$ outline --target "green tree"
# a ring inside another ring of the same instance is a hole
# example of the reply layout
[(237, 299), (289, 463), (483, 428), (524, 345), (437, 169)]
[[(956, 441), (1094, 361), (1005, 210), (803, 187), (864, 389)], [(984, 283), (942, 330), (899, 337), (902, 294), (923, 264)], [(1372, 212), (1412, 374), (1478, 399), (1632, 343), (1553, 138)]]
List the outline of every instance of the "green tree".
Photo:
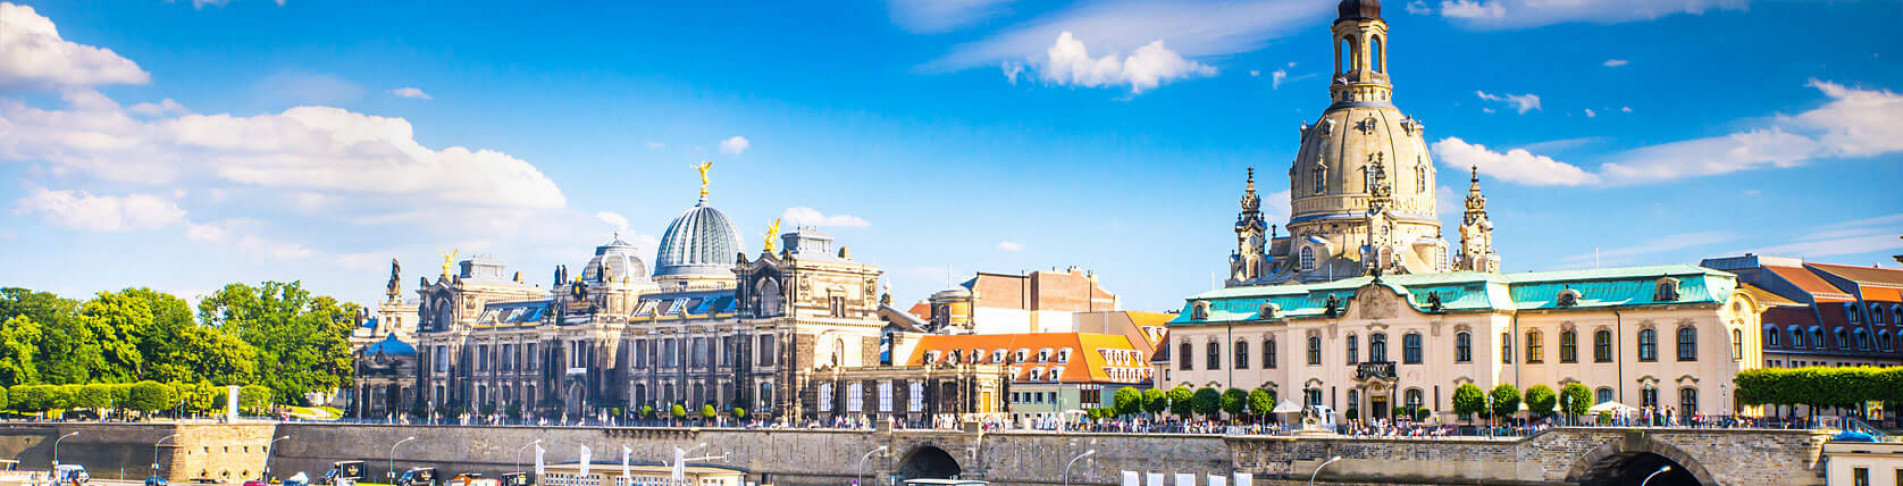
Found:
[(1181, 418), (1187, 419), (1191, 417), (1195, 410), (1191, 399), (1196, 392), (1186, 385), (1179, 384), (1177, 387), (1173, 388), (1168, 392), (1169, 406), (1171, 412)]
[(1575, 382), (1564, 385), (1560, 391), (1562, 412), (1574, 418), (1585, 414), (1593, 404), (1593, 399), (1590, 391), (1585, 385)]
[(1220, 401), (1222, 410), (1232, 419), (1240, 417), (1248, 410), (1249, 393), (1237, 388), (1229, 388), (1222, 393)]
[(742, 407), (734, 407), (732, 410), (732, 414), (736, 419), (742, 419), (746, 418), (747, 414), (747, 410)]
[(94, 383), (85, 385), (71, 385), (69, 389), (72, 397), (72, 407), (79, 409), (104, 409), (113, 407), (111, 391), (107, 385)]
[(1503, 383), (1496, 386), (1490, 393), (1492, 400), (1492, 414), (1501, 417), (1510, 417), (1518, 411), (1521, 399), (1519, 391), (1511, 384)]
[(1207, 418), (1215, 418), (1216, 414), (1221, 410), (1221, 397), (1222, 393), (1212, 387), (1203, 387), (1195, 391), (1191, 400), (1194, 412)]
[(1142, 392), (1134, 387), (1124, 387), (1119, 389), (1113, 394), (1112, 401), (1112, 409), (1116, 415), (1128, 415), (1137, 413), (1142, 410)]
[(254, 357), (257, 382), (273, 390), (279, 403), (304, 404), (309, 393), (333, 390), (350, 384), (352, 367), (348, 337), (361, 308), (326, 296), (314, 296), (297, 282), (265, 282), (255, 287), (243, 284), (230, 284), (203, 300), (199, 306), (199, 320), (206, 325), (232, 333), (256, 349)]
[(168, 409), (176, 402), (176, 395), (171, 387), (152, 381), (142, 381), (129, 387), (127, 399), (122, 408), (143, 412), (149, 412)]
[(39, 382), (39, 374), (36, 364), (42, 338), (41, 326), (30, 316), (20, 315), (6, 319), (4, 323), (0, 323), (0, 385), (9, 387), (24, 384), (33, 384)]
[(1248, 413), (1257, 417), (1267, 417), (1273, 410), (1276, 405), (1277, 397), (1275, 391), (1265, 388), (1259, 388), (1249, 391), (1248, 398)]
[(1557, 394), (1549, 387), (1543, 384), (1537, 384), (1526, 390), (1525, 400), (1530, 414), (1537, 417), (1545, 417), (1553, 414), (1557, 401)]
[(717, 410), (712, 404), (704, 404), (700, 409), (700, 417), (705, 418), (714, 418), (717, 414)]
[(10, 399), (10, 409), (24, 413), (36, 413), (46, 410), (44, 393), (40, 390), (38, 385), (15, 385), (7, 388)]
[(264, 386), (258, 385), (245, 385), (239, 389), (239, 407), (244, 410), (259, 411), (269, 408), (275, 396), (272, 390)]
[(1485, 393), (1482, 389), (1471, 383), (1465, 383), (1456, 388), (1452, 397), (1452, 403), (1455, 413), (1464, 419), (1469, 420), (1474, 416), (1486, 413), (1487, 407)]
[(671, 408), (670, 412), (673, 417), (677, 419), (685, 418), (687, 414), (685, 407), (681, 404), (674, 404)]
[(1161, 413), (1169, 409), (1169, 399), (1167, 393), (1163, 390), (1152, 388), (1143, 391), (1143, 411), (1153, 414)]
[(16, 318), (25, 318), (19, 324), (32, 323), (31, 333), (13, 331), (9, 324), (8, 336), (14, 339), (0, 342), (7, 345), (6, 353), (16, 381), (0, 383), (9, 386), (24, 384), (37, 384), (53, 378), (47, 375), (54, 372), (78, 374), (83, 379), (86, 375), (84, 366), (74, 366), (64, 363), (76, 358), (83, 340), (70, 336), (69, 328), (77, 318), (79, 302), (49, 293), (14, 287), (0, 288), (0, 323), (12, 321)]

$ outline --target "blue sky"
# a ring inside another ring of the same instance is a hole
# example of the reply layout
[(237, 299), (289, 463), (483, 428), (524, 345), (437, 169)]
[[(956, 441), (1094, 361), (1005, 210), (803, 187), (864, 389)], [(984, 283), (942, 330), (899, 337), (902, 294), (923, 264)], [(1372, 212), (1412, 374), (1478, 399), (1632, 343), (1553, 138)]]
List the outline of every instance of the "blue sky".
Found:
[[(78, 294), (138, 285), (192, 295), (232, 281), (291, 280), (362, 303), (379, 298), (390, 257), (405, 261), (405, 285), (434, 272), (445, 251), (492, 254), (544, 286), (553, 264), (578, 265), (615, 230), (650, 250), (667, 222), (697, 199), (695, 161), (714, 161), (712, 201), (738, 223), (750, 253), (773, 218), (825, 227), (860, 260), (882, 264), (901, 303), (945, 287), (947, 274), (1076, 266), (1093, 270), (1134, 309), (1169, 310), (1225, 272), (1244, 168), (1260, 169), (1269, 206), (1286, 207), (1284, 174), (1298, 144), (1296, 128), (1325, 109), (1332, 1), (1115, 1), (581, 2), (564, 3), (105, 0), (0, 4), (0, 146), (0, 283)], [(1400, 109), (1425, 123), (1447, 197), (1465, 193), (1467, 165), (1480, 165), (1507, 271), (1693, 262), (1702, 257), (1756, 251), (1848, 264), (1897, 266), (1887, 255), (1903, 252), (1903, 79), (1903, 39), (1886, 33), (1903, 12), (1900, 1), (1611, 0), (1562, 5), (1530, 0), (1388, 2), (1390, 68)], [(1444, 199), (1442, 220), (1457, 221), (1457, 202)]]

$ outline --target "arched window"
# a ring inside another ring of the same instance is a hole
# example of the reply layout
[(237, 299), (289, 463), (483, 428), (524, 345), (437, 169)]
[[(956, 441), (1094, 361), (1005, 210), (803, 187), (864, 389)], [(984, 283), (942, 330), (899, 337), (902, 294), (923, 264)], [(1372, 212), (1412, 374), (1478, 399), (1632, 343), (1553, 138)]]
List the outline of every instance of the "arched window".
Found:
[(1650, 328), (1641, 330), (1638, 334), (1638, 359), (1641, 361), (1656, 361), (1656, 350), (1657, 340), (1656, 331)]
[(1471, 362), (1472, 350), (1471, 334), (1467, 332), (1461, 332), (1456, 334), (1456, 343), (1455, 358), (1456, 362)]
[(760, 383), (757, 399), (756, 408), (760, 410), (766, 410), (772, 408), (773, 400), (773, 387), (772, 383)]
[(1501, 360), (1502, 364), (1512, 364), (1512, 352), (1511, 333), (1502, 333), (1500, 336), (1501, 341), (1500, 345), (1501, 353)]
[(1791, 347), (1801, 349), (1806, 347), (1806, 340), (1804, 331), (1798, 326), (1790, 326), (1788, 330), (1790, 337)]
[(1307, 363), (1310, 365), (1321, 365), (1321, 339), (1318, 337), (1309, 337), (1307, 349)]
[(1833, 331), (1833, 336), (1837, 344), (1837, 348), (1846, 350), (1849, 349), (1850, 341), (1848, 338), (1848, 334), (1844, 328), (1838, 328)]
[(1882, 326), (1886, 322), (1884, 309), (1878, 305), (1873, 304), (1871, 307), (1871, 320), (1873, 325)]
[(1823, 331), (1821, 326), (1813, 326), (1809, 328), (1809, 341), (1812, 347), (1818, 349), (1823, 349), (1828, 347), (1828, 345), (1825, 341)]
[(1372, 37), (1371, 50), (1370, 48), (1371, 61), (1370, 66), (1372, 71), (1379, 72), (1385, 72), (1384, 42), (1381, 37)]
[(1614, 390), (1609, 387), (1599, 387), (1595, 393), (1595, 405), (1598, 404), (1610, 402), (1614, 400)]
[(1653, 408), (1658, 407), (1658, 390), (1653, 384), (1645, 384), (1641, 390), (1641, 408)]
[(1560, 338), (1560, 361), (1563, 363), (1573, 363), (1577, 362), (1577, 340), (1576, 331), (1569, 329), (1562, 331)]
[(1357, 363), (1359, 359), (1358, 346), (1358, 337), (1354, 335), (1349, 335), (1346, 339), (1346, 356), (1348, 365)]
[(1424, 394), (1422, 390), (1418, 388), (1409, 388), (1404, 393), (1404, 403), (1411, 415), (1416, 411), (1424, 407)]
[(1220, 356), (1221, 354), (1219, 342), (1210, 342), (1206, 344), (1206, 358), (1205, 369), (1210, 370), (1217, 370), (1221, 369), (1220, 364)]
[(1732, 359), (1737, 360), (1742, 359), (1743, 350), (1742, 331), (1737, 329), (1731, 330), (1732, 344)]
[(1316, 166), (1312, 172), (1312, 193), (1317, 195), (1322, 194), (1327, 190), (1326, 180), (1327, 171), (1324, 166)]
[(1613, 358), (1612, 341), (1612, 335), (1611, 331), (1602, 329), (1594, 332), (1594, 354), (1595, 362), (1604, 363), (1611, 362)]
[(1347, 38), (1343, 38), (1338, 45), (1337, 52), (1337, 65), (1336, 74), (1343, 74), (1353, 70), (1355, 57), (1354, 46), (1351, 39)]
[(1242, 370), (1249, 369), (1249, 345), (1247, 341), (1239, 340), (1234, 345), (1233, 353), (1235, 357), (1232, 363), (1233, 369)]
[(1885, 352), (1889, 352), (1893, 350), (1893, 343), (1891, 340), (1889, 331), (1885, 330), (1878, 331), (1877, 343), (1881, 350)]
[(1386, 353), (1387, 338), (1385, 333), (1375, 333), (1370, 336), (1369, 345), (1369, 353), (1370, 361), (1379, 363), (1388, 361)]
[(1186, 342), (1180, 344), (1179, 355), (1177, 359), (1181, 360), (1179, 364), (1179, 369), (1184, 370), (1193, 370), (1193, 344)]
[(1862, 351), (1866, 351), (1870, 350), (1869, 333), (1865, 330), (1860, 328), (1854, 331), (1855, 342), (1858, 350)]
[(1314, 269), (1315, 265), (1315, 259), (1314, 252), (1312, 247), (1305, 247), (1300, 250), (1299, 260), (1300, 268), (1304, 271), (1310, 271)]
[(1408, 364), (1419, 364), (1423, 361), (1422, 338), (1420, 334), (1415, 332), (1404, 334), (1404, 354), (1403, 361)]
[(1543, 362), (1543, 333), (1536, 330), (1526, 332), (1526, 355), (1525, 359), (1527, 363), (1539, 363)]
[(1691, 414), (1698, 411), (1698, 392), (1696, 388), (1688, 387), (1680, 388), (1680, 406), (1676, 416), (1679, 417), (1689, 418)]
[(1273, 336), (1265, 338), (1262, 347), (1262, 367), (1265, 369), (1274, 369), (1278, 367), (1277, 352), (1277, 343)]
[(1764, 327), (1764, 337), (1766, 346), (1780, 346), (1782, 332), (1777, 328), (1775, 324), (1766, 324)]
[(1418, 164), (1415, 169), (1417, 193), (1424, 193), (1428, 191), (1429, 184), (1427, 175), (1429, 170), (1425, 164)]
[(1680, 327), (1677, 331), (1677, 357), (1678, 361), (1695, 361), (1697, 358), (1697, 337), (1695, 328), (1688, 326), (1686, 327)]

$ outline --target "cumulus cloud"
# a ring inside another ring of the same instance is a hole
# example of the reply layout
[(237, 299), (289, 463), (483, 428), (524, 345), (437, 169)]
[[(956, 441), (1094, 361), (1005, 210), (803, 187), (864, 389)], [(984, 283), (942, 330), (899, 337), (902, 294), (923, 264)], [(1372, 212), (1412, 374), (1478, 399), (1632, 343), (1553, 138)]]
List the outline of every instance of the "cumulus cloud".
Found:
[(15, 202), (14, 214), (38, 214), (48, 223), (68, 228), (91, 231), (124, 231), (162, 228), (182, 221), (186, 213), (171, 200), (147, 194), (133, 194), (125, 196), (106, 196), (94, 195), (81, 191), (57, 190), (35, 187), (25, 196)]
[(1005, 11), (1004, 5), (1011, 3), (1011, 0), (887, 0), (888, 8), (893, 23), (910, 32), (925, 34), (953, 31), (987, 19)]
[(738, 155), (750, 148), (750, 142), (745, 138), (738, 136), (734, 136), (719, 142), (719, 149), (721, 153), (731, 155)]
[(1279, 89), (1279, 87), (1288, 77), (1286, 70), (1278, 69), (1272, 73), (1272, 89)]
[(595, 214), (595, 217), (611, 226), (617, 231), (627, 231), (630, 223), (626, 217), (617, 213), (606, 211), (600, 211)]
[(425, 100), (432, 100), (433, 98), (421, 89), (413, 87), (403, 87), (390, 90), (390, 94), (400, 97)]
[(62, 39), (54, 23), (28, 6), (0, 2), (0, 89), (22, 89), (55, 90), (63, 88), (116, 84), (142, 84), (149, 81), (149, 75), (133, 62), (107, 49), (83, 45)]
[(1598, 176), (1573, 165), (1558, 161), (1550, 157), (1534, 154), (1524, 149), (1511, 149), (1504, 153), (1496, 152), (1482, 145), (1469, 143), (1457, 137), (1448, 137), (1432, 144), (1433, 154), (1445, 165), (1460, 169), (1477, 167), (1484, 176), (1521, 184), (1545, 186), (1552, 185), (1572, 186), (1592, 184), (1599, 182)]
[(1512, 94), (1496, 95), (1481, 91), (1476, 91), (1477, 96), (1483, 100), (1503, 103), (1515, 109), (1518, 113), (1523, 114), (1529, 111), (1541, 109), (1541, 100), (1539, 96), (1532, 94)]
[(1005, 28), (986, 38), (955, 46), (950, 53), (917, 68), (925, 72), (943, 72), (1016, 63), (1044, 56), (1061, 33), (1070, 32), (1075, 39), (1087, 39), (1095, 52), (1132, 53), (1159, 40), (1166, 40), (1172, 53), (1189, 60), (1258, 50), (1270, 39), (1311, 27), (1333, 14), (1333, 3), (1304, 0), (1111, 0), (1089, 3)]
[(1424, 0), (1414, 0), (1405, 5), (1407, 13), (1415, 15), (1425, 15), (1434, 13), (1434, 9), (1427, 4)]
[(1129, 57), (1113, 53), (1098, 57), (1091, 57), (1085, 44), (1068, 31), (1059, 34), (1054, 44), (1047, 49), (1043, 57), (1034, 57), (1028, 61), (1028, 66), (1037, 73), (1039, 79), (1049, 84), (1087, 87), (1128, 86), (1133, 94), (1155, 88), (1163, 83), (1187, 78), (1212, 76), (1216, 74), (1216, 68), (1185, 59), (1182, 55), (1167, 48), (1160, 39), (1136, 49)]
[(827, 227), (866, 227), (871, 225), (866, 219), (855, 216), (842, 214), (826, 215), (813, 208), (807, 207), (793, 207), (788, 209), (780, 216), (784, 223), (795, 227), (804, 226)]
[(255, 95), (270, 102), (294, 105), (310, 104), (323, 105), (335, 105), (353, 102), (363, 97), (365, 90), (362, 86), (337, 76), (328, 74), (293, 72), (281, 72), (265, 77), (254, 89)]
[(1000, 250), (1010, 252), (1017, 252), (1023, 250), (1024, 246), (1019, 243), (1011, 241), (1002, 241), (995, 246)]
[(141, 115), (151, 117), (178, 115), (189, 113), (189, 111), (182, 105), (170, 98), (166, 98), (157, 103), (148, 102), (135, 104), (127, 109), (130, 112)]
[(1715, 10), (1743, 10), (1752, 0), (1684, 0), (1680, 1), (1628, 0), (1563, 1), (1543, 0), (1442, 0), (1439, 5), (1441, 15), (1469, 28), (1496, 29), (1528, 28), (1567, 22), (1585, 22), (1605, 24), (1635, 21), (1645, 21), (1678, 14), (1699, 14)]
[(1645, 183), (1758, 169), (1796, 167), (1818, 159), (1864, 157), (1903, 152), (1903, 96), (1888, 90), (1861, 89), (1812, 79), (1807, 85), (1818, 90), (1831, 100), (1821, 107), (1792, 116), (1777, 116), (1770, 126), (1720, 136), (1674, 142), (1635, 149), (1615, 156), (1600, 169), (1610, 180), (1617, 183)]
[(1603, 66), (1608, 67), (1619, 67), (1627, 65), (1629, 62), (1628, 60), (1618, 59), (1609, 59), (1603, 62)]
[(1588, 108), (1583, 110), (1585, 115), (1589, 118), (1595, 118), (1597, 113), (1593, 110)]

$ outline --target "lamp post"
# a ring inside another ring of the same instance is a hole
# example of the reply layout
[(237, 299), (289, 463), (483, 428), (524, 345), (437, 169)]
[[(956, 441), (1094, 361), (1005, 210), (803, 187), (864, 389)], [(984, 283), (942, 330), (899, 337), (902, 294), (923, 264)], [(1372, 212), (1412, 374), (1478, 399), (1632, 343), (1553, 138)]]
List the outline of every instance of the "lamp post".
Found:
[(56, 470), (59, 464), (58, 457), (58, 448), (60, 441), (72, 436), (79, 435), (80, 432), (75, 431), (57, 438), (53, 448), (52, 467)]
[(1079, 460), (1083, 459), (1086, 457), (1094, 455), (1097, 451), (1092, 448), (1070, 460), (1067, 464), (1063, 474), (1063, 486), (1069, 486), (1068, 480), (1069, 478), (1068, 474), (1073, 464)]
[(1561, 399), (1562, 403), (1561, 407), (1562, 409), (1563, 419), (1566, 425), (1570, 426), (1573, 425), (1572, 420), (1572, 414), (1570, 410), (1571, 395), (1562, 394)]
[(1319, 472), (1328, 465), (1341, 460), (1341, 456), (1334, 456), (1317, 467), (1311, 472), (1311, 477), (1307, 484), (1312, 486)]
[(287, 435), (273, 439), (267, 444), (266, 453), (267, 453), (266, 462), (262, 472), (262, 479), (268, 482), (270, 479), (270, 467), (271, 461), (275, 454), (275, 443), (279, 441), (287, 439), (291, 437)]
[(153, 473), (155, 476), (159, 474), (160, 470), (159, 455), (159, 448), (165, 441), (179, 436), (181, 434), (172, 434), (158, 440), (155, 444), (154, 448), (154, 458), (152, 464)]
[(852, 486), (859, 486), (863, 477), (863, 464), (871, 455), (888, 450), (888, 446), (882, 445), (877, 448), (864, 454), (857, 464), (855, 480)]
[(394, 468), (394, 458), (397, 447), (406, 442), (415, 440), (415, 436), (410, 436), (399, 441), (392, 446), (389, 457), (389, 465), (387, 474), (392, 483), (394, 484), (397, 478), (396, 472)]
[(521, 462), (520, 457), (521, 453), (531, 446), (535, 446), (543, 442), (540, 438), (519, 448), (515, 453), (515, 471), (518, 475), (522, 472), (521, 467)]
[(1670, 465), (1666, 465), (1661, 467), (1661, 468), (1647, 476), (1647, 477), (1641, 484), (1641, 486), (1645, 486), (1656, 476), (1663, 473), (1669, 472), (1672, 468)]

